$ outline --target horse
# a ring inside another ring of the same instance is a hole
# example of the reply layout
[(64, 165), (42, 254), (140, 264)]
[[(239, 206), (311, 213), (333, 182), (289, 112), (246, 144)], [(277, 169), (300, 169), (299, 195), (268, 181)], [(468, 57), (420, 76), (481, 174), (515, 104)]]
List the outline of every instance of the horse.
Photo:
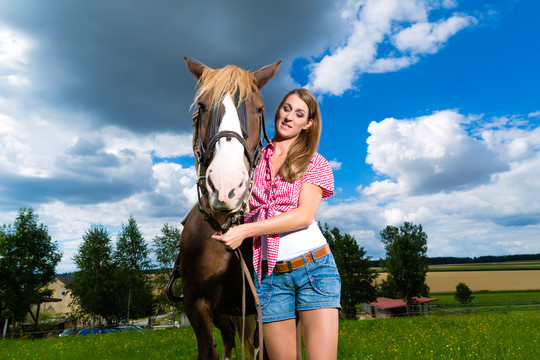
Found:
[[(184, 57), (187, 67), (197, 82), (198, 88), (193, 104), (197, 109), (193, 116), (193, 150), (197, 175), (198, 203), (191, 209), (182, 222), (184, 226), (180, 241), (179, 252), (165, 292), (171, 300), (180, 300), (172, 292), (173, 281), (180, 276), (183, 287), (183, 301), (187, 315), (196, 335), (198, 351), (197, 359), (218, 359), (215, 340), (212, 333), (212, 323), (220, 330), (223, 343), (222, 359), (229, 359), (235, 346), (235, 329), (240, 332), (238, 322), (233, 322), (244, 312), (249, 315), (249, 323), (255, 327), (256, 310), (254, 297), (245, 287), (241, 265), (237, 256), (243, 257), (248, 267), (243, 269), (253, 277), (252, 252), (252, 239), (246, 239), (237, 252), (233, 252), (210, 236), (217, 231), (227, 231), (231, 224), (239, 223), (248, 209), (252, 183), (251, 175), (259, 160), (264, 141), (268, 141), (264, 121), (264, 104), (259, 91), (275, 74), (281, 61), (252, 72), (230, 65), (216, 70)], [(256, 334), (253, 347), (257, 347)]]

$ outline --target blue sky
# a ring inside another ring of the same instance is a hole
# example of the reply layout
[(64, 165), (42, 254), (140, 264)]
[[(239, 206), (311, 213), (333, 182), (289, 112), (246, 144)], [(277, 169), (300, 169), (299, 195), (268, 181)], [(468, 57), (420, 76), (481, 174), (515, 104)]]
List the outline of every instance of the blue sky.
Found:
[(337, 193), (321, 206), (316, 218), (353, 235), (374, 259), (385, 255), (378, 233), (388, 225), (399, 225), (406, 221), (422, 224), (428, 236), (429, 256), (471, 256), (540, 253), (540, 121), (540, 46), (536, 16), (540, 9), (538, 2), (509, 0), (475, 1), (441, 0), (256, 1), (136, 2), (123, 0), (79, 2), (23, 0), (0, 2), (0, 224), (12, 224), (20, 207), (33, 207), (64, 254), (58, 272), (74, 270), (72, 258), (86, 229), (99, 222), (110, 229), (113, 239), (132, 213), (149, 244), (165, 222), (176, 225), (196, 200), (189, 109), (196, 85), (185, 67), (183, 55), (217, 68), (231, 63), (252, 70), (281, 59), (283, 63), (275, 77), (263, 90), (268, 119), (272, 119), (277, 102), (289, 89), (306, 86), (318, 96), (323, 117), (323, 131), (319, 152), (333, 164)]

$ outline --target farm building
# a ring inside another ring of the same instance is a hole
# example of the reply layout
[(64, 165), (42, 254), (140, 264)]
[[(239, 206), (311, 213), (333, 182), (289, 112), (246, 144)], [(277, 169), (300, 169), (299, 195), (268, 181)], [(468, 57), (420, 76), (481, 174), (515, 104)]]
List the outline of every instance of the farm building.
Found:
[(72, 299), (70, 292), (67, 290), (67, 286), (72, 282), (73, 278), (72, 276), (56, 276), (52, 282), (47, 286), (52, 292), (51, 297), (58, 300), (54, 302), (48, 302), (44, 301), (42, 311), (52, 311), (57, 314), (65, 314), (70, 312), (69, 304)]
[(440, 300), (436, 298), (420, 297), (413, 297), (416, 303), (415, 305), (407, 305), (405, 301), (401, 299), (394, 299), (382, 297), (378, 297), (375, 302), (365, 303), (363, 305), (363, 310), (367, 313), (374, 317), (384, 318), (388, 317), (412, 315), (424, 315), (436, 312), (436, 305), (428, 303)]
[[(39, 319), (40, 315), (46, 312), (55, 317), (64, 316), (72, 310), (68, 307), (72, 299), (67, 287), (73, 279), (73, 277), (67, 276), (57, 276), (47, 285), (48, 289), (52, 291), (51, 297), (44, 297), (40, 304), (33, 305), (29, 310), (29, 313), (35, 323)], [(66, 318), (57, 323), (60, 329), (64, 329), (66, 326), (70, 327), (70, 321)]]

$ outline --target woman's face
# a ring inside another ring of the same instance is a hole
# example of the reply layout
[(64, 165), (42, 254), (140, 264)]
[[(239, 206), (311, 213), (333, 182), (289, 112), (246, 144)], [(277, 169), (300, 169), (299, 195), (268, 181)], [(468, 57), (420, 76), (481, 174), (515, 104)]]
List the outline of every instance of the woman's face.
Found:
[(302, 130), (309, 128), (312, 124), (313, 120), (308, 118), (309, 112), (307, 104), (296, 94), (291, 94), (286, 99), (279, 110), (278, 117), (276, 120), (275, 128), (275, 133), (279, 140), (292, 139), (296, 138)]

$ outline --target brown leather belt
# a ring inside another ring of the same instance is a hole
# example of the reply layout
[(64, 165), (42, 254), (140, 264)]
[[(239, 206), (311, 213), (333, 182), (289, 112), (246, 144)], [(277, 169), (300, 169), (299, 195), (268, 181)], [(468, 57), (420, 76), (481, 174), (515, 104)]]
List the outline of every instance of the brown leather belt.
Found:
[(331, 253), (330, 246), (327, 244), (324, 246), (312, 251), (305, 254), (306, 261), (305, 263), (302, 256), (297, 257), (288, 261), (283, 261), (277, 262), (274, 271), (277, 274), (287, 273), (295, 270), (304, 266), (308, 263), (314, 261), (313, 254), (315, 255), (315, 259), (319, 259)]

